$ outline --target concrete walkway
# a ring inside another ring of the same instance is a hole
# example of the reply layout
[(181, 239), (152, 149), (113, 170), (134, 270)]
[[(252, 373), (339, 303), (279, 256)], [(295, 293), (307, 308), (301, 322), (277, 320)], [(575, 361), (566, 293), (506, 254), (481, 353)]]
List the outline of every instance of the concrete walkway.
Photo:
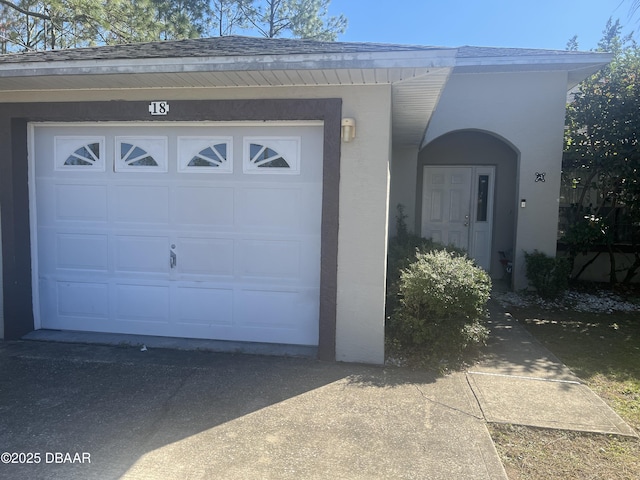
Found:
[(488, 422), (507, 423), (540, 427), (632, 436), (638, 436), (610, 407), (578, 378), (556, 357), (525, 330), (518, 322), (492, 301), (490, 305), (490, 324), (492, 333), (487, 355), (484, 360), (470, 369), (466, 375), (477, 398), (484, 416)]

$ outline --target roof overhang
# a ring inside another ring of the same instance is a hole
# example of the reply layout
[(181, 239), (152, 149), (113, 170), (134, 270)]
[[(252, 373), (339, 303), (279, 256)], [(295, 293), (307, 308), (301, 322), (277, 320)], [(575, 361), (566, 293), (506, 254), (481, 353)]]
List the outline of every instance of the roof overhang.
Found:
[[(595, 52), (579, 52), (512, 49), (490, 49), (470, 47), (462, 47), (463, 55), (459, 55), (453, 73), (466, 74), (549, 71), (566, 71), (568, 75), (567, 91), (611, 62), (613, 55), (609, 53)], [(504, 52), (504, 55), (483, 55), (483, 52), (491, 51)]]
[(23, 77), (88, 75), (175, 73), (287, 70), (375, 69), (414, 68), (453, 66), (456, 50), (432, 48), (428, 50), (381, 52), (310, 54), (230, 56), (187, 57), (120, 59), (61, 60), (53, 62), (32, 61), (0, 63), (0, 78)]
[(64, 60), (51, 62), (38, 61), (14, 63), (0, 63), (0, 101), (11, 102), (17, 92), (48, 92), (64, 90), (87, 90), (213, 88), (354, 86), (361, 85), (392, 85), (393, 97), (393, 120), (394, 143), (418, 145), (454, 64), (457, 49), (433, 48), (411, 51), (284, 55), (229, 56), (123, 59)]
[[(203, 49), (203, 42), (198, 40), (183, 44), (171, 43), (169, 53), (165, 55), (164, 44), (143, 44), (140, 48), (148, 56), (136, 57), (138, 46), (104, 47), (53, 52), (38, 52), (0, 57), (0, 102), (14, 102), (31, 92), (160, 89), (294, 87), (390, 85), (392, 93), (392, 113), (393, 141), (395, 146), (419, 146), (450, 74), (467, 74), (561, 70), (568, 72), (569, 89), (611, 61), (610, 54), (471, 47), (450, 48), (390, 45), (334, 43), (322, 45), (327, 51), (316, 51), (314, 43), (299, 42), (300, 48), (278, 53), (269, 53), (260, 40), (236, 38), (219, 38), (216, 42), (240, 42), (235, 51), (219, 51)], [(277, 43), (285, 48), (298, 47), (295, 41)], [(242, 53), (243, 42), (248, 42), (250, 54)], [(195, 49), (184, 53), (177, 45)], [(263, 50), (252, 50), (256, 45)]]

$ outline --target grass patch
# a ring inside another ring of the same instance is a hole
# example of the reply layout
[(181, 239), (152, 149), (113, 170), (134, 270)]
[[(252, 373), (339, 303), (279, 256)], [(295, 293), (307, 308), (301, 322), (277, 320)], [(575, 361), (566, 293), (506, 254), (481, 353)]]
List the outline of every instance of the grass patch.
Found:
[(615, 410), (626, 421), (637, 431), (640, 430), (640, 313), (599, 314), (563, 312), (546, 312), (533, 315), (531, 311), (523, 310), (514, 314), (530, 332), (569, 367)]
[[(510, 307), (508, 311), (606, 402), (636, 431), (640, 433), (640, 313), (597, 314)], [(640, 479), (640, 440), (631, 438), (540, 429), (507, 425), (491, 425), (490, 430), (510, 480), (540, 479)]]
[(640, 472), (640, 443), (635, 439), (614, 436), (565, 431), (539, 429), (521, 426), (493, 424), (489, 426), (490, 432), (510, 480), (575, 480), (595, 479), (638, 480)]

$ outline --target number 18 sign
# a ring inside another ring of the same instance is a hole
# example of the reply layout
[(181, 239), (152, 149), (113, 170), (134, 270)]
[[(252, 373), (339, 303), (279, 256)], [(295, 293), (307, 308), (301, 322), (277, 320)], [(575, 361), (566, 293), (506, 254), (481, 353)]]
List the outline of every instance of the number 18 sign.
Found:
[(169, 111), (169, 103), (166, 101), (152, 101), (149, 105), (149, 113), (152, 115), (167, 115)]

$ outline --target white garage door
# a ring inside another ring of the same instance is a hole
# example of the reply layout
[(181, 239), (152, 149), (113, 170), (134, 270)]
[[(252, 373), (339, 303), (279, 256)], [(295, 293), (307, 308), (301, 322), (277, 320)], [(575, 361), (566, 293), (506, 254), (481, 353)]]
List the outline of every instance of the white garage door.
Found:
[(32, 129), (31, 162), (36, 211), (34, 227), (37, 240), (38, 310), (41, 328), (312, 345), (318, 344), (322, 171), (322, 126), (316, 125), (138, 124), (35, 124)]

